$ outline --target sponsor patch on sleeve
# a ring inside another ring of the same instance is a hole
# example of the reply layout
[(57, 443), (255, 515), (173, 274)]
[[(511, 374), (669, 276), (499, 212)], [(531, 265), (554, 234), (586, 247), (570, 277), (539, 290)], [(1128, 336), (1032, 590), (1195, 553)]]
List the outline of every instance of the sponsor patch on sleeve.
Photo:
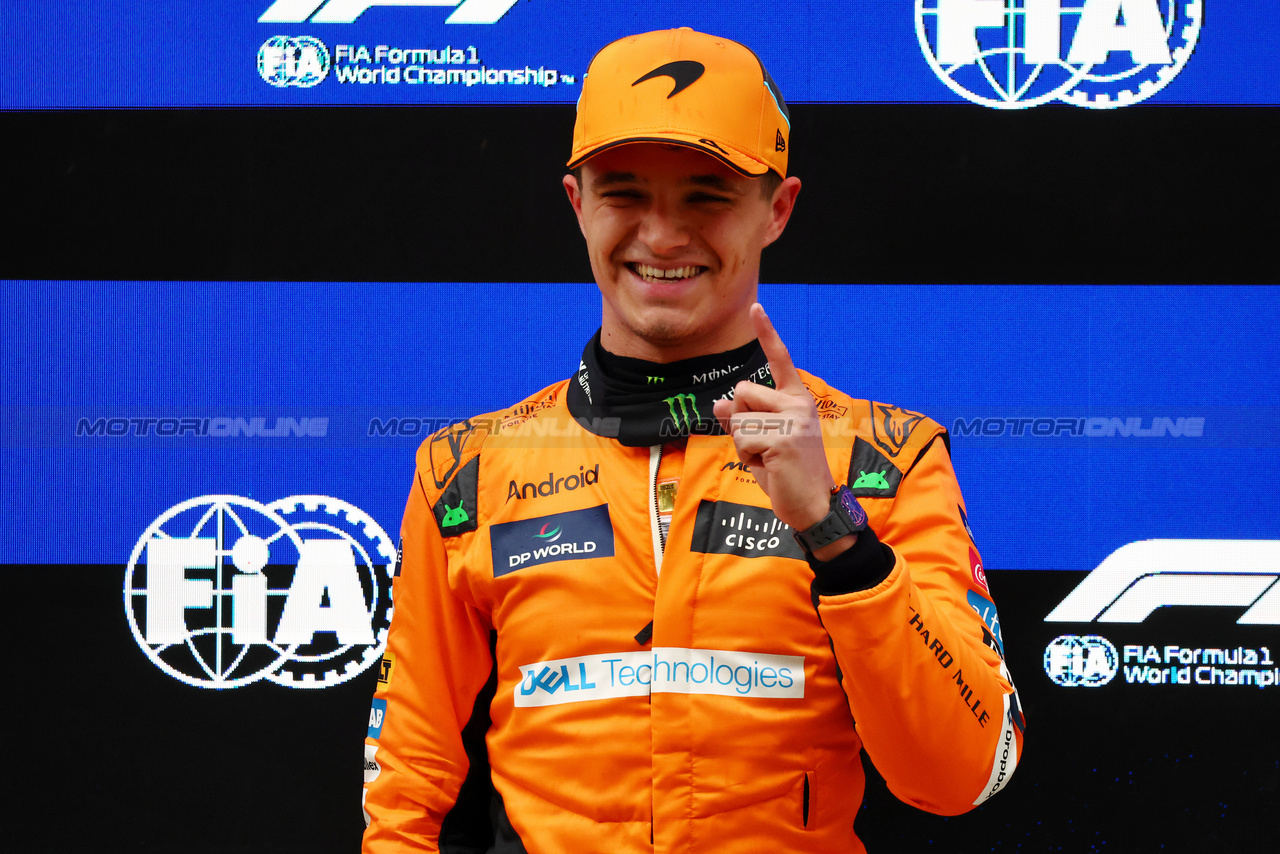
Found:
[(924, 419), (923, 415), (897, 406), (883, 403), (871, 403), (872, 414), (873, 436), (877, 445), (891, 457), (896, 457), (906, 445), (913, 431), (920, 421)]
[(970, 546), (968, 552), (972, 578), (975, 583), (990, 595), (990, 592), (980, 555), (974, 547)]
[(390, 685), (392, 675), (395, 663), (395, 657), (393, 653), (385, 652), (379, 662), (377, 683), (381, 687), (385, 687)]
[(970, 526), (964, 508), (958, 504), (957, 507), (962, 523), (971, 542), (972, 543), (976, 544), (976, 539)]
[(854, 495), (860, 497), (895, 497), (902, 479), (901, 471), (883, 454), (862, 438), (855, 438), (848, 476), (848, 486)]
[(480, 457), (476, 456), (458, 471), (456, 476), (449, 482), (432, 508), (442, 536), (449, 537), (475, 530), (478, 526), (477, 491), (477, 482)]
[(1003, 724), (993, 758), (992, 768), (986, 785), (973, 804), (979, 805), (1004, 788), (1016, 768), (1018, 760), (1015, 730), (1016, 726), (1011, 705), (1011, 695), (1005, 694), (1003, 700), (1004, 711)]
[(376, 739), (380, 737), (388, 706), (385, 700), (375, 698), (372, 702), (369, 718), (368, 731), (368, 737)]
[(966, 592), (969, 604), (981, 618), (984, 624), (984, 642), (993, 649), (1003, 658), (1004, 656), (1002, 635), (999, 617), (994, 603), (977, 592), (971, 590)]
[(364, 747), (364, 783), (370, 783), (376, 780), (380, 775), (382, 769), (376, 758), (380, 746), (366, 744)]

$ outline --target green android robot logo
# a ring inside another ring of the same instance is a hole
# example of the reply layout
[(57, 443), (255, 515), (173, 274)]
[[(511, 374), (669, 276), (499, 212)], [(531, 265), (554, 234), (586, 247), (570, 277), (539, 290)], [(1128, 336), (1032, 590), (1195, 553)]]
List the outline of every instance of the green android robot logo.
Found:
[(884, 477), (884, 472), (874, 472), (868, 473), (860, 470), (860, 477), (852, 484), (852, 488), (866, 488), (887, 490), (891, 487)]
[(451, 507), (447, 504), (444, 505), (446, 511), (441, 523), (441, 527), (448, 527), (460, 525), (470, 519), (461, 502), (455, 507)]

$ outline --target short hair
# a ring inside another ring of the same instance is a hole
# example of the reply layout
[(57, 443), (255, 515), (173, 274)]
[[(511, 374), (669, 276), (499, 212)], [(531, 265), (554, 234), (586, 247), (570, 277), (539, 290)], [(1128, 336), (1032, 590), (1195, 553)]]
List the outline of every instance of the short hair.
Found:
[(762, 197), (766, 199), (771, 199), (773, 195), (784, 180), (782, 176), (771, 169), (758, 178), (760, 188)]

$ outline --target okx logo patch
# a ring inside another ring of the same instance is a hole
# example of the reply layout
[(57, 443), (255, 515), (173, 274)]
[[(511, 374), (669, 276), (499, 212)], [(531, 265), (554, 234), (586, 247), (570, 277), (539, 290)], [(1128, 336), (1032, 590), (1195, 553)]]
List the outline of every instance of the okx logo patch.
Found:
[(570, 512), (494, 525), (490, 532), (494, 576), (499, 577), (519, 569), (557, 561), (614, 556), (613, 530), (607, 504)]

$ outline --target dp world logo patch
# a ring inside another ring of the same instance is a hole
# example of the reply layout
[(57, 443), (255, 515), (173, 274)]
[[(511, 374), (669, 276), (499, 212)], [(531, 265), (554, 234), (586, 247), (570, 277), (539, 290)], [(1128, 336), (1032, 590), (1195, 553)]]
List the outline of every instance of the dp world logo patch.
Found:
[(1160, 91), (1178, 75), (1191, 57), (1201, 30), (1203, 7), (1201, 0), (916, 0), (916, 31), (922, 51), (939, 79), (957, 94), (972, 102), (997, 109), (1022, 109), (1057, 100), (1087, 108), (1116, 108), (1140, 102)]
[(518, 570), (552, 562), (614, 556), (614, 534), (607, 504), (558, 514), (492, 525), (490, 531), (493, 575), (497, 578)]
[(331, 58), (326, 46), (318, 39), (308, 36), (290, 36), (278, 35), (270, 38), (259, 49), (257, 60), (258, 71), (263, 80), (273, 86), (280, 88), (292, 87), (309, 88), (317, 85), (325, 79), (331, 67)]
[(133, 550), (124, 579), (124, 606), (131, 630), (143, 651), (162, 670), (190, 686), (233, 689), (263, 679), (290, 687), (321, 688), (345, 682), (374, 664), (382, 655), (392, 611), (390, 583), (398, 557), (394, 542), (373, 519), (350, 503), (324, 496), (295, 496), (267, 504), (236, 496), (212, 495), (184, 501), (161, 514), (140, 537)]

